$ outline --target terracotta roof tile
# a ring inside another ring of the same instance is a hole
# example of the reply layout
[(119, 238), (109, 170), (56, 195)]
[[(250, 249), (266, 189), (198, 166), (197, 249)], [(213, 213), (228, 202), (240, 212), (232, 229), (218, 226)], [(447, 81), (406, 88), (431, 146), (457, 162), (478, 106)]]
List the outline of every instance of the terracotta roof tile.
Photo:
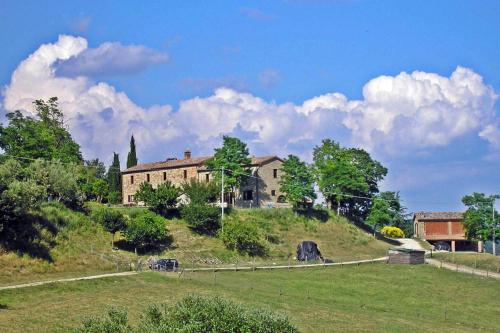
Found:
[[(161, 162), (147, 163), (139, 164), (135, 166), (122, 171), (122, 173), (129, 173), (140, 172), (163, 169), (178, 168), (190, 166), (198, 166), (201, 170), (205, 169), (204, 166), (205, 162), (213, 158), (213, 156), (206, 156), (202, 157), (195, 157), (187, 159), (160, 161)], [(274, 156), (251, 157), (251, 165), (261, 165), (266, 162), (274, 159), (283, 160), (277, 156), (273, 155)]]
[(464, 212), (418, 212), (414, 214), (414, 219), (416, 218), (419, 220), (450, 220), (463, 219)]

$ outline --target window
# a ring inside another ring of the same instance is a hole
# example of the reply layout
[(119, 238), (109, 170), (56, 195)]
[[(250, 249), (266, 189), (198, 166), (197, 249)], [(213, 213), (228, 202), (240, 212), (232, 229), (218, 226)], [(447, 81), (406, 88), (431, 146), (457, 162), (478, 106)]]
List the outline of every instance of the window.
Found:
[(147, 174), (147, 178), (146, 176), (147, 179), (147, 182), (150, 182), (150, 174)]
[(166, 181), (167, 177), (167, 173), (165, 172), (163, 172), (163, 180)]
[(250, 201), (248, 200), (253, 200), (253, 192), (252, 190), (248, 190), (243, 192), (243, 200)]
[(183, 175), (184, 179), (187, 179), (187, 170), (183, 170)]
[(134, 177), (132, 174), (130, 177), (130, 184), (134, 184)]
[(273, 178), (277, 178), (277, 174), (278, 170), (277, 169), (273, 169)]
[(205, 176), (206, 183), (207, 182), (209, 182), (209, 177), (210, 179), (208, 172)]
[(130, 204), (131, 200), (131, 195), (128, 195), (128, 201)]
[(276, 196), (276, 190), (271, 190), (271, 196)]

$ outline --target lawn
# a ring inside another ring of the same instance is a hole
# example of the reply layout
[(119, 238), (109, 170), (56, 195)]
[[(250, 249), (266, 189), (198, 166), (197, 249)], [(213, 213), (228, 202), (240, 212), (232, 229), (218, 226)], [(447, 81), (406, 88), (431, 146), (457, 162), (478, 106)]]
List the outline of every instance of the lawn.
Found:
[(500, 302), (500, 283), (492, 279), (486, 279), (424, 265), (416, 266), (377, 264), (367, 264), (359, 266), (270, 271), (203, 273), (184, 273), (181, 278), (151, 272), (124, 278), (109, 278), (98, 280), (64, 283), (0, 292), (0, 332), (65, 332), (78, 325), (84, 316), (101, 313), (110, 304), (128, 307), (131, 321), (135, 321), (146, 304), (166, 302), (171, 303), (188, 294), (220, 295), (247, 305), (269, 308), (289, 315), (294, 323), (304, 332), (500, 332), (499, 312)]
[(434, 259), (441, 260), (447, 262), (454, 263), (480, 269), (487, 270), (495, 272), (500, 272), (500, 256), (495, 256), (491, 254), (487, 253), (465, 253), (457, 252), (453, 253), (445, 252), (435, 252), (431, 255)]

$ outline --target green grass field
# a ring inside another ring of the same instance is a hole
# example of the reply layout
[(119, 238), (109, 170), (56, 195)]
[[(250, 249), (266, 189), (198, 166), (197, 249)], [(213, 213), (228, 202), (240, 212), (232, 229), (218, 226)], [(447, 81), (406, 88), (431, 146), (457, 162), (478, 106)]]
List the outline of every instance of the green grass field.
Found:
[(479, 269), (487, 270), (495, 272), (500, 272), (500, 256), (495, 256), (491, 254), (487, 253), (465, 253), (457, 252), (453, 253), (443, 252), (435, 252), (431, 255), (434, 259), (441, 260), (445, 262), (455, 263)]
[(66, 332), (72, 327), (78, 326), (82, 318), (88, 315), (102, 313), (106, 306), (112, 304), (127, 307), (132, 323), (148, 303), (172, 303), (188, 294), (219, 295), (247, 305), (267, 308), (287, 314), (302, 332), (500, 332), (499, 312), (500, 304), (500, 283), (492, 279), (484, 279), (424, 265), (417, 266), (376, 264), (366, 264), (359, 266), (270, 271), (213, 273), (209, 272), (184, 273), (182, 278), (156, 273), (143, 273), (137, 276), (55, 284), (23, 289), (0, 292), (0, 332)]

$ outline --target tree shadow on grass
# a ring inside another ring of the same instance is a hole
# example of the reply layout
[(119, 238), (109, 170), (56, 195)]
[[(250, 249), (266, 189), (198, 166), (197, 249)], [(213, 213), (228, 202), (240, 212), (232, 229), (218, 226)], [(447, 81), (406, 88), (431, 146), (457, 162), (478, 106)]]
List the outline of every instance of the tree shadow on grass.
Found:
[(52, 263), (54, 261), (49, 251), (56, 245), (55, 236), (57, 235), (58, 231), (57, 227), (50, 221), (39, 215), (28, 215), (16, 221), (2, 234), (2, 238), (0, 241), (1, 246), (8, 251), (17, 253), (21, 256), (27, 254), (32, 257), (42, 259)]
[(329, 217), (329, 212), (325, 210), (310, 208), (312, 209), (301, 209), (297, 210), (298, 214), (308, 218), (313, 218), (318, 220), (322, 222), (326, 222), (329, 220), (330, 216)]
[[(173, 238), (170, 234), (164, 241), (152, 244), (141, 246), (137, 246), (137, 253), (140, 255), (144, 255), (148, 254), (153, 255), (158, 255), (167, 249), (173, 249), (172, 245), (173, 241)], [(135, 245), (129, 242), (124, 239), (120, 239), (122, 240), (115, 241), (114, 245), (121, 250), (134, 253), (136, 249)]]

